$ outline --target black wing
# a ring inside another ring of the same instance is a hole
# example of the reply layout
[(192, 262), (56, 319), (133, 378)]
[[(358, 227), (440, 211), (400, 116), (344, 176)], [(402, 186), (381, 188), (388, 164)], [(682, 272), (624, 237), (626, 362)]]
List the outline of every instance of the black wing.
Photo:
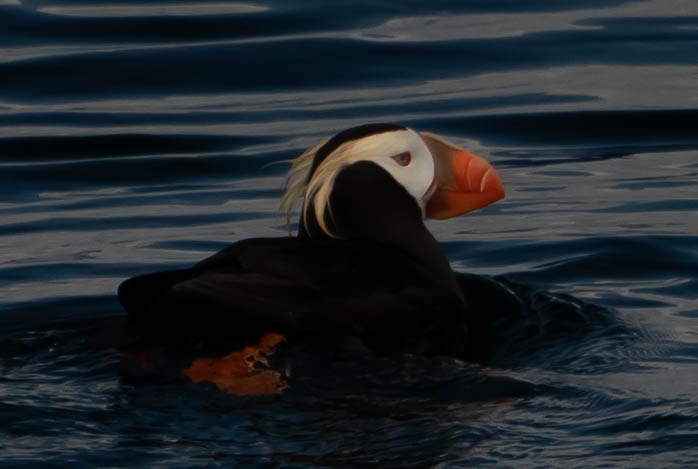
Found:
[(189, 269), (149, 274), (128, 280), (119, 287), (119, 298), (130, 316), (129, 328), (135, 335), (179, 343), (183, 341), (257, 337), (261, 334), (274, 331), (320, 341), (333, 340), (338, 337), (357, 336), (377, 352), (404, 351), (459, 355), (466, 343), (465, 309), (458, 297), (437, 281), (436, 276), (400, 250), (379, 244), (349, 241), (276, 238), (240, 241)]

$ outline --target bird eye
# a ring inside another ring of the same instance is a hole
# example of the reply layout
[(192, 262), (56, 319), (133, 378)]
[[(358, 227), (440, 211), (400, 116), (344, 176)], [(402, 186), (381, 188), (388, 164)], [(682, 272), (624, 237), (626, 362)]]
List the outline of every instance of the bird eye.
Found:
[(405, 166), (409, 165), (411, 161), (411, 154), (408, 152), (404, 152), (393, 156), (392, 157), (399, 165), (404, 167)]

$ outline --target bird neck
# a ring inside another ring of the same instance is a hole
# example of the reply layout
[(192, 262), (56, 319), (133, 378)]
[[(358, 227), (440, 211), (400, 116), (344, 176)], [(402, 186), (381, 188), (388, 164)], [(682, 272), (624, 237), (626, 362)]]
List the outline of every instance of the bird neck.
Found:
[[(328, 206), (324, 214), (327, 226), (336, 237), (343, 239), (375, 242), (399, 248), (421, 264), (433, 272), (436, 277), (463, 301), (463, 296), (454, 274), (446, 257), (438, 243), (423, 223), (421, 211), (415, 199), (385, 170), (376, 164), (368, 161), (362, 161), (342, 169), (335, 179)], [(324, 239), (330, 238), (319, 226), (314, 210), (310, 209), (299, 225), (299, 238)]]

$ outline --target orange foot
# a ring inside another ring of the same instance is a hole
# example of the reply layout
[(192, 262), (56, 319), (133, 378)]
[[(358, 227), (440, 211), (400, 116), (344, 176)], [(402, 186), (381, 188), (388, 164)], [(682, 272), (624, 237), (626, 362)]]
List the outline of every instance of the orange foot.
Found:
[(204, 358), (195, 360), (189, 368), (184, 369), (182, 373), (196, 383), (207, 381), (214, 383), (220, 390), (232, 395), (252, 395), (279, 394), (288, 386), (280, 373), (273, 370), (255, 368), (258, 364), (270, 366), (266, 357), (274, 354), (278, 344), (286, 340), (283, 335), (275, 333), (264, 334), (260, 340), (258, 346), (246, 346), (240, 351), (235, 351), (222, 358)]

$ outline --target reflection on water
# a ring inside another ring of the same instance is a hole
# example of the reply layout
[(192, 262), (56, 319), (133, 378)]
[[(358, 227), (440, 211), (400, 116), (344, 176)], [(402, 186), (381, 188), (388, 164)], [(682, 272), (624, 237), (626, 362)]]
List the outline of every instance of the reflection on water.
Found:
[[(550, 12), (538, 11), (497, 12), (458, 14), (443, 14), (431, 16), (403, 17), (392, 19), (378, 26), (363, 29), (356, 33), (357, 38), (378, 41), (412, 41), (416, 42), (439, 41), (449, 41), (463, 39), (489, 39), (529, 35), (543, 32), (610, 29), (614, 22), (624, 21), (627, 27), (644, 18), (651, 21), (641, 23), (645, 28), (653, 26), (658, 30), (675, 33), (682, 29), (686, 29), (686, 23), (695, 23), (696, 19), (680, 15), (679, 12), (696, 15), (695, 6), (684, 0), (669, 2), (663, 0), (649, 0), (651, 1), (629, 2), (619, 5), (610, 4), (598, 8), (564, 9)], [(657, 21), (660, 17), (664, 21)]]
[[(319, 2), (312, 0), (253, 2), (130, 2), (106, 4), (0, 0), (0, 444), (8, 466), (147, 466), (194, 467), (215, 465), (321, 467), (542, 467), (577, 466), (690, 467), (696, 461), (698, 403), (695, 396), (698, 355), (698, 257), (698, 134), (694, 131), (698, 109), (698, 4), (692, 0), (529, 2)], [(495, 278), (501, 302), (479, 325), (481, 354), (469, 361), (400, 357), (372, 359), (299, 350), (286, 392), (279, 396), (238, 399), (183, 379), (149, 384), (120, 381), (121, 360), (114, 339), (122, 313), (113, 292), (120, 281), (135, 274), (189, 265), (234, 241), (249, 237), (286, 235), (287, 228), (277, 209), (285, 166), (272, 163), (295, 157), (320, 138), (362, 122), (398, 122), (443, 135), (492, 161), (507, 188), (507, 199), (470, 216), (428, 224), (458, 271)]]
[(55, 15), (98, 18), (103, 17), (119, 17), (123, 18), (136, 17), (152, 17), (183, 16), (187, 17), (198, 16), (239, 14), (246, 13), (263, 12), (269, 8), (259, 5), (228, 2), (215, 3), (179, 4), (176, 3), (166, 4), (167, 3), (150, 5), (128, 4), (119, 5), (109, 4), (98, 5), (54, 6), (46, 6), (37, 8), (38, 12)]

